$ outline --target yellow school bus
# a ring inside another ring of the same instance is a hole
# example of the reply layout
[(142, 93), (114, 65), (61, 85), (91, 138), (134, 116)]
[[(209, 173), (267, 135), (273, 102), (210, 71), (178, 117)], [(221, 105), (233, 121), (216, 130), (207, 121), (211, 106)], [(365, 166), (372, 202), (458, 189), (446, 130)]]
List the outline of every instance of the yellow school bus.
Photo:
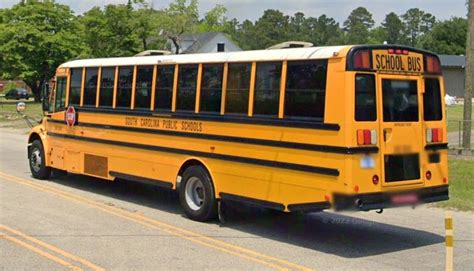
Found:
[(203, 221), (215, 218), (219, 202), (236, 201), (286, 212), (312, 212), (327, 209), (365, 211), (448, 200), (447, 140), (444, 102), (444, 83), (438, 57), (430, 52), (408, 47), (387, 45), (367, 46), (359, 45), (284, 49), (206, 54), (150, 56), (77, 60), (58, 66), (54, 88), (49, 96), (49, 109), (40, 125), (33, 128), (28, 139), (28, 154), (32, 175), (39, 179), (49, 178), (52, 169), (87, 175), (113, 181), (118, 178), (153, 184), (178, 191), (181, 204), (188, 218)]

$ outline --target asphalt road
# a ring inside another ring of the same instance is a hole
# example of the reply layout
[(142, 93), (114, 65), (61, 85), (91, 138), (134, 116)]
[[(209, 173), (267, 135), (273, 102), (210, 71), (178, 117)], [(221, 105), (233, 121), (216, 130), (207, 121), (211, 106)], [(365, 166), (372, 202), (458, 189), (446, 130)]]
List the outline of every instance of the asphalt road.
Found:
[[(48, 181), (39, 181), (31, 178), (26, 157), (26, 135), (14, 130), (0, 129), (0, 270), (63, 270), (67, 269), (84, 270), (200, 270), (273, 270), (365, 270), (369, 269), (392, 270), (443, 270), (445, 259), (444, 232), (444, 210), (431, 207), (389, 209), (380, 215), (374, 212), (364, 213), (338, 213), (326, 212), (304, 215), (288, 215), (276, 214), (265, 210), (239, 206), (229, 206), (226, 210), (226, 223), (221, 226), (218, 222), (204, 223), (193, 222), (183, 216), (176, 193), (150, 186), (122, 181), (115, 183), (77, 175), (59, 175)], [(471, 270), (474, 265), (474, 213), (454, 212), (455, 266), (456, 270)]]

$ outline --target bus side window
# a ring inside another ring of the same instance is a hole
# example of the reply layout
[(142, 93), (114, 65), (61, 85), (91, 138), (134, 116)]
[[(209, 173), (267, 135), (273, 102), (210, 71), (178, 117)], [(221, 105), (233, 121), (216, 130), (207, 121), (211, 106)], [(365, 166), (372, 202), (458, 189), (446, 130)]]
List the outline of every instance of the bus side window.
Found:
[(172, 65), (168, 65), (164, 66), (157, 66), (157, 74), (155, 92), (155, 111), (171, 111), (172, 103), (174, 76), (175, 67)]
[(250, 85), (251, 69), (251, 63), (239, 63), (237, 64), (229, 64), (228, 78), (228, 82), (225, 103), (225, 113), (237, 114), (241, 114), (248, 115), (248, 110)]
[(135, 98), (135, 104), (134, 109), (141, 109), (150, 110), (151, 100), (151, 93), (153, 77), (153, 66), (138, 66), (137, 73), (136, 83)]
[(198, 71), (198, 65), (179, 65), (179, 77), (178, 82), (177, 97), (176, 110), (185, 111), (194, 111), (195, 107), (196, 95), (197, 77)]
[(65, 77), (59, 77), (58, 76), (56, 85), (55, 102), (55, 112), (61, 111), (65, 109), (66, 91), (67, 78)]
[(103, 67), (101, 73), (100, 95), (99, 100), (99, 106), (102, 107), (112, 107), (113, 101), (113, 95), (115, 76), (115, 67)]
[(323, 121), (324, 117), (325, 103), (326, 79), (327, 75), (327, 60), (316, 60), (312, 61), (289, 61), (288, 64), (287, 79), (285, 95), (285, 99), (284, 114), (285, 118), (291, 117), (302, 118), (309, 118), (313, 120)]
[(116, 107), (125, 108), (129, 109), (131, 106), (131, 101), (132, 85), (134, 68), (132, 66), (129, 66), (125, 67), (119, 67), (119, 75), (116, 99)]
[(97, 87), (98, 75), (98, 68), (93, 67), (95, 68), (86, 68), (85, 84), (84, 93), (84, 98), (83, 105), (86, 106), (95, 106), (96, 104)]
[(425, 81), (425, 92), (423, 97), (424, 107), (424, 120), (429, 121), (442, 120), (442, 116), (441, 97), (439, 80), (432, 78), (426, 78)]
[(377, 121), (376, 101), (375, 80), (375, 76), (371, 74), (357, 74), (355, 78), (355, 121)]
[(76, 105), (76, 106), (80, 104), (80, 100), (82, 83), (82, 78), (83, 68), (72, 68), (71, 71), (71, 79), (69, 93), (69, 105)]
[(201, 87), (200, 112), (209, 113), (219, 113), (221, 109), (222, 84), (223, 82), (223, 72), (224, 66), (221, 64), (209, 64), (207, 65), (203, 65), (203, 71)]
[(255, 88), (254, 109), (254, 115), (262, 115), (272, 117), (278, 117), (279, 105), (280, 87), (282, 67), (282, 63), (257, 63), (256, 82)]

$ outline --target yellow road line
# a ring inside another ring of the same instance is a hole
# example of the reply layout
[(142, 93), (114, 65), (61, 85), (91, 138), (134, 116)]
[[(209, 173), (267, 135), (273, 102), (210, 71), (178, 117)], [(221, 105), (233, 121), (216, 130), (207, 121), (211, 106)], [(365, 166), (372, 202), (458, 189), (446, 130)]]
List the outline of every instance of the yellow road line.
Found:
[(25, 248), (39, 255), (57, 263), (70, 269), (79, 270), (83, 270), (78, 267), (73, 266), (72, 264), (61, 259), (53, 255), (43, 251), (31, 245), (11, 236), (6, 235), (2, 232), (0, 232), (0, 238), (3, 238), (7, 240)]
[(100, 271), (104, 270), (104, 269), (86, 260), (62, 250), (52, 245), (46, 243), (40, 240), (36, 239), (21, 232), (4, 225), (0, 225), (0, 229), (2, 229), (5, 231), (9, 231), (9, 232), (21, 237), (34, 243), (40, 246), (50, 250), (67, 258), (76, 262), (78, 262), (90, 268), (92, 269), (90, 270)]
[(306, 267), (264, 254), (248, 249), (244, 248), (210, 237), (193, 232), (149, 218), (143, 215), (138, 214), (97, 202), (78, 195), (22, 178), (0, 172), (0, 176), (6, 180), (29, 186), (39, 190), (57, 195), (65, 199), (81, 203), (106, 212), (113, 215), (132, 221), (145, 226), (161, 230), (187, 240), (224, 252), (259, 263), (266, 266), (281, 270), (293, 269), (296, 270), (312, 270)]

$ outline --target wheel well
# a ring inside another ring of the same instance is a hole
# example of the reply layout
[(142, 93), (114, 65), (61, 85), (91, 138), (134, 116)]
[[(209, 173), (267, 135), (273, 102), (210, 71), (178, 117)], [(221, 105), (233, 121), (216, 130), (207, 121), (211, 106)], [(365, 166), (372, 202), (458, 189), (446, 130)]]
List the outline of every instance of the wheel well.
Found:
[(29, 138), (28, 143), (32, 143), (34, 140), (38, 140), (42, 141), (41, 140), (40, 136), (36, 133), (33, 133)]
[[(181, 178), (182, 176), (182, 175), (187, 168), (191, 166), (201, 166), (208, 174), (211, 178), (211, 182), (214, 187), (214, 182), (212, 176), (209, 171), (205, 164), (200, 161), (196, 159), (189, 159), (191, 160), (187, 160), (181, 167), (178, 173), (178, 177)], [(179, 187), (177, 184), (177, 189), (178, 191)], [(215, 190), (215, 187), (214, 188)]]

